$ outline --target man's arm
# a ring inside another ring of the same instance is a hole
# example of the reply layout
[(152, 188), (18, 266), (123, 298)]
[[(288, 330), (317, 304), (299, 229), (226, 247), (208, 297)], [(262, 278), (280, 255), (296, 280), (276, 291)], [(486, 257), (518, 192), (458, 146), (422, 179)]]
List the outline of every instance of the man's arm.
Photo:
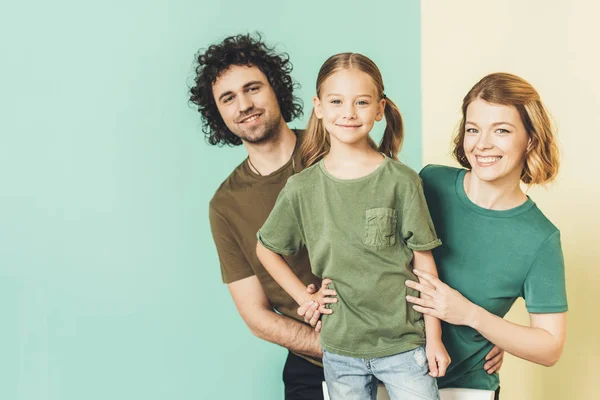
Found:
[(235, 238), (227, 221), (215, 208), (215, 204), (211, 201), (209, 211), (210, 224), (213, 237), (219, 257), (223, 281), (227, 283), (235, 304), (244, 321), (254, 335), (260, 338), (287, 348), (295, 352), (320, 358), (322, 355), (318, 333), (311, 327), (291, 318), (277, 314), (270, 303), (258, 279), (244, 256), (243, 252)]
[(282, 346), (294, 352), (314, 357), (321, 358), (322, 354), (318, 333), (310, 326), (285, 316), (275, 313), (261, 285), (256, 276), (251, 276), (228, 284), (234, 302), (241, 316), (253, 334), (262, 339)]

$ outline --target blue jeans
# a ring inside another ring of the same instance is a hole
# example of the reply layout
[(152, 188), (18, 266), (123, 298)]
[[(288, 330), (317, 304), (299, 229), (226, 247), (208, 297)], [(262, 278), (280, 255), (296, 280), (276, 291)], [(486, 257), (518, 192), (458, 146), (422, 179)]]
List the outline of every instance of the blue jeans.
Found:
[(331, 400), (376, 400), (377, 386), (378, 379), (385, 385), (391, 400), (416, 399), (439, 400), (439, 394), (436, 379), (429, 375), (427, 358), (423, 346), (413, 350), (391, 356), (369, 359), (362, 359), (339, 355), (323, 350), (323, 356), (324, 372), (329, 394)]

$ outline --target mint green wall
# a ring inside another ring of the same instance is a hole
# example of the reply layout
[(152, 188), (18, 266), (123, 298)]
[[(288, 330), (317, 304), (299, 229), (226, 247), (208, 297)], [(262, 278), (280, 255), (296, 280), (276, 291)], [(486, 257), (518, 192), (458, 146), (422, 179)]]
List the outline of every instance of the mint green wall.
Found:
[(244, 149), (212, 148), (204, 142), (197, 112), (186, 103), (194, 52), (229, 34), (259, 29), (267, 39), (292, 56), (295, 78), (304, 85), (300, 93), (306, 104), (305, 119), (291, 124), (301, 128), (308, 117), (318, 68), (328, 56), (341, 51), (363, 52), (374, 59), (383, 72), (388, 96), (398, 103), (406, 120), (407, 138), (402, 158), (415, 168), (420, 166), (420, 2), (308, 1), (138, 1), (79, 2), (71, 0), (44, 2), (37, 0), (4, 4), (0, 13), (1, 68), (0, 81), (0, 299), (0, 398), (8, 400), (205, 399), (281, 399), (283, 387), (280, 377), (286, 351), (253, 337), (238, 316), (221, 276), (207, 221), (207, 204), (217, 186), (244, 157)]

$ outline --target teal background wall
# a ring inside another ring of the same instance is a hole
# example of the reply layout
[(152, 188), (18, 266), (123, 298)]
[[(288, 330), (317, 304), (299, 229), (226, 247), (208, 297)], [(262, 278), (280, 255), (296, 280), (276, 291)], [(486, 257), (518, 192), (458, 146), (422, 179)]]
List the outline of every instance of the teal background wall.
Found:
[(305, 118), (290, 125), (301, 128), (310, 114), (317, 70), (327, 57), (341, 51), (363, 52), (381, 67), (388, 96), (399, 104), (405, 119), (407, 135), (402, 159), (415, 168), (420, 167), (420, 5), (418, 1), (321, 1), (283, 2), (133, 0), (93, 2), (35, 0), (3, 4), (0, 14), (0, 115), (0, 398), (8, 400), (203, 399), (281, 399), (283, 387), (280, 377), (286, 351), (252, 336), (238, 315), (221, 277), (207, 219), (207, 204), (217, 186), (244, 157), (243, 148), (212, 148), (203, 141), (198, 113), (186, 103), (196, 50), (233, 33), (260, 30), (269, 43), (290, 54), (305, 103)]

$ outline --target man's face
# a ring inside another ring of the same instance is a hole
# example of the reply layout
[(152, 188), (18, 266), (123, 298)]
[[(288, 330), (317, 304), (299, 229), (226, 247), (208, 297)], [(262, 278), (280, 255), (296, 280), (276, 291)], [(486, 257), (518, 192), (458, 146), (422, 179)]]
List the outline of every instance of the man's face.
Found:
[(234, 65), (220, 74), (212, 87), (214, 99), (220, 114), (230, 131), (244, 141), (251, 143), (259, 143), (267, 141), (277, 136), (282, 122), (282, 116), (276, 96), (265, 75), (255, 66), (245, 66)]

